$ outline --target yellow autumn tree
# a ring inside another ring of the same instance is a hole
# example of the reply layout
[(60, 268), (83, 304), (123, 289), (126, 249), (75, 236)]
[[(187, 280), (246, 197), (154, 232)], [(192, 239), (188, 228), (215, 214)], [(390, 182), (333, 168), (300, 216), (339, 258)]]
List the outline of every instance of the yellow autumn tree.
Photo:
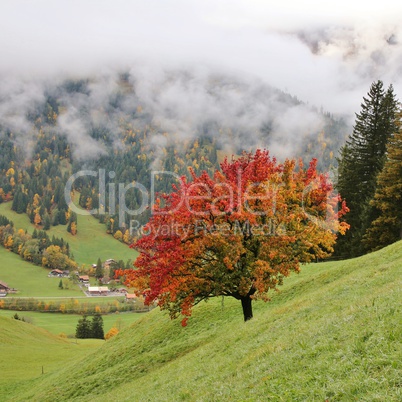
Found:
[(35, 194), (33, 198), (33, 201), (32, 206), (35, 208), (39, 206), (40, 200), (40, 196), (37, 194)]
[(76, 222), (72, 222), (71, 224), (71, 228), (70, 232), (72, 235), (76, 235), (77, 233), (77, 226)]
[(127, 244), (130, 244), (131, 243), (131, 239), (130, 232), (127, 228), (126, 230), (123, 237), (123, 242)]
[(34, 223), (37, 227), (41, 222), (42, 220), (40, 214), (38, 213), (36, 213), (34, 219)]
[(87, 210), (91, 210), (92, 208), (92, 198), (88, 197), (86, 201), (86, 208)]
[(8, 249), (11, 249), (14, 243), (13, 238), (10, 234), (5, 240), (4, 243), (4, 247)]
[(123, 235), (121, 231), (119, 230), (117, 230), (114, 235), (114, 238), (120, 241), (122, 241), (123, 237)]
[(113, 327), (106, 333), (105, 338), (105, 340), (107, 340), (111, 338), (119, 333), (119, 330), (117, 328)]

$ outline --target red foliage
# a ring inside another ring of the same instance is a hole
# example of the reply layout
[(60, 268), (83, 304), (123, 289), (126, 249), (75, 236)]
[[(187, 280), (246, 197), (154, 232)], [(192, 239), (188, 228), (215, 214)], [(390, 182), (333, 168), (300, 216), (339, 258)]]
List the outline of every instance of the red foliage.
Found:
[(282, 165), (271, 159), (267, 150), (257, 150), (255, 154), (246, 154), (231, 162), (225, 160), (221, 165), (221, 172), (216, 171), (212, 179), (204, 172), (198, 177), (192, 172), (190, 182), (182, 176), (180, 185), (174, 186), (171, 194), (161, 196), (154, 207), (152, 216), (145, 228), (145, 235), (132, 245), (140, 254), (135, 263), (136, 269), (117, 271), (118, 276), (125, 275), (127, 285), (132, 286), (145, 295), (145, 303), (157, 302), (160, 307), (169, 310), (172, 319), (179, 314), (184, 315), (183, 326), (187, 321), (193, 306), (202, 300), (216, 296), (231, 296), (241, 300), (248, 297), (266, 300), (269, 289), (275, 289), (291, 271), (299, 271), (301, 263), (329, 256), (338, 232), (343, 233), (348, 229), (348, 224), (339, 222), (338, 218), (348, 211), (337, 195), (332, 193), (333, 188), (326, 175), (318, 174), (315, 159), (305, 171), (301, 163), (297, 166), (295, 160), (287, 160)]

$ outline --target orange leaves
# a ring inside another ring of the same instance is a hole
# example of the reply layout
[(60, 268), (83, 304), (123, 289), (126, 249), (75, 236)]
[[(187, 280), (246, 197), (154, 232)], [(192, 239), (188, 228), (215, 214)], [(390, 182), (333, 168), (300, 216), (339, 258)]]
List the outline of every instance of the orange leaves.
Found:
[(288, 160), (281, 164), (270, 158), (267, 150), (257, 150), (255, 154), (244, 154), (238, 159), (228, 163), (227, 159), (221, 164), (222, 172), (216, 172), (213, 178), (204, 173), (197, 177), (190, 168), (191, 180), (182, 179), (169, 195), (161, 195), (153, 209), (153, 214), (144, 231), (145, 235), (133, 245), (140, 253), (135, 263), (136, 270), (117, 271), (118, 276), (124, 275), (127, 285), (132, 286), (145, 295), (145, 303), (157, 302), (160, 307), (169, 311), (171, 318), (183, 315), (182, 325), (186, 325), (193, 305), (205, 299), (216, 296), (232, 296), (238, 299), (250, 297), (268, 300), (267, 293), (270, 289), (276, 289), (292, 271), (299, 272), (301, 263), (328, 256), (336, 239), (336, 232), (344, 233), (348, 224), (340, 224), (337, 218), (347, 210), (345, 203), (337, 210), (339, 197), (332, 193), (332, 186), (327, 177), (317, 172), (315, 159), (305, 171), (300, 161), (297, 168), (295, 160)]

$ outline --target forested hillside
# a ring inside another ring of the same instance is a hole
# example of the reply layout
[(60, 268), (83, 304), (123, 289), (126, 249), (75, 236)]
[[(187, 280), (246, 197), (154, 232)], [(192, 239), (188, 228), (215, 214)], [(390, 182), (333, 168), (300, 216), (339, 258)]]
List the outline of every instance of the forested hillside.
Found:
[(187, 174), (189, 165), (198, 173), (204, 170), (211, 172), (217, 167), (222, 155), (236, 154), (259, 147), (266, 148), (277, 158), (301, 157), (306, 161), (315, 156), (319, 161), (318, 169), (327, 171), (336, 164), (336, 154), (347, 133), (345, 122), (326, 113), (320, 112), (289, 95), (257, 82), (243, 81), (226, 76), (204, 75), (194, 71), (171, 71), (156, 75), (152, 80), (141, 75), (141, 71), (110, 73), (93, 77), (58, 79), (36, 82), (19, 82), (0, 89), (0, 202), (12, 200), (14, 210), (19, 213), (26, 213), (38, 229), (48, 230), (51, 225), (66, 225), (66, 229), (73, 235), (79, 231), (75, 209), (66, 204), (65, 186), (72, 174), (87, 170), (71, 182), (71, 196), (81, 208), (92, 212), (118, 240), (131, 244), (132, 238), (129, 232), (130, 220), (135, 219), (137, 226), (148, 221), (151, 184), (154, 191), (169, 191), (179, 175)]

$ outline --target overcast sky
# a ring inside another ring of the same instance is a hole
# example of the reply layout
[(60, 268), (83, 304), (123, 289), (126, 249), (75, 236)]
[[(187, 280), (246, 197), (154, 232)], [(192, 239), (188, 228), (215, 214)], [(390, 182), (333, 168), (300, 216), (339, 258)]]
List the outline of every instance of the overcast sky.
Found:
[(0, 0), (0, 72), (4, 78), (17, 73), (29, 77), (59, 74), (86, 74), (103, 69), (129, 67), (137, 63), (147, 63), (162, 67), (180, 67), (200, 65), (245, 76), (257, 77), (310, 103), (335, 113), (353, 113), (359, 111), (361, 100), (374, 80), (382, 79), (386, 85), (393, 84), (398, 97), (402, 97), (402, 3), (391, 0), (376, 2), (341, 0), (335, 2), (284, 0), (131, 0)]

